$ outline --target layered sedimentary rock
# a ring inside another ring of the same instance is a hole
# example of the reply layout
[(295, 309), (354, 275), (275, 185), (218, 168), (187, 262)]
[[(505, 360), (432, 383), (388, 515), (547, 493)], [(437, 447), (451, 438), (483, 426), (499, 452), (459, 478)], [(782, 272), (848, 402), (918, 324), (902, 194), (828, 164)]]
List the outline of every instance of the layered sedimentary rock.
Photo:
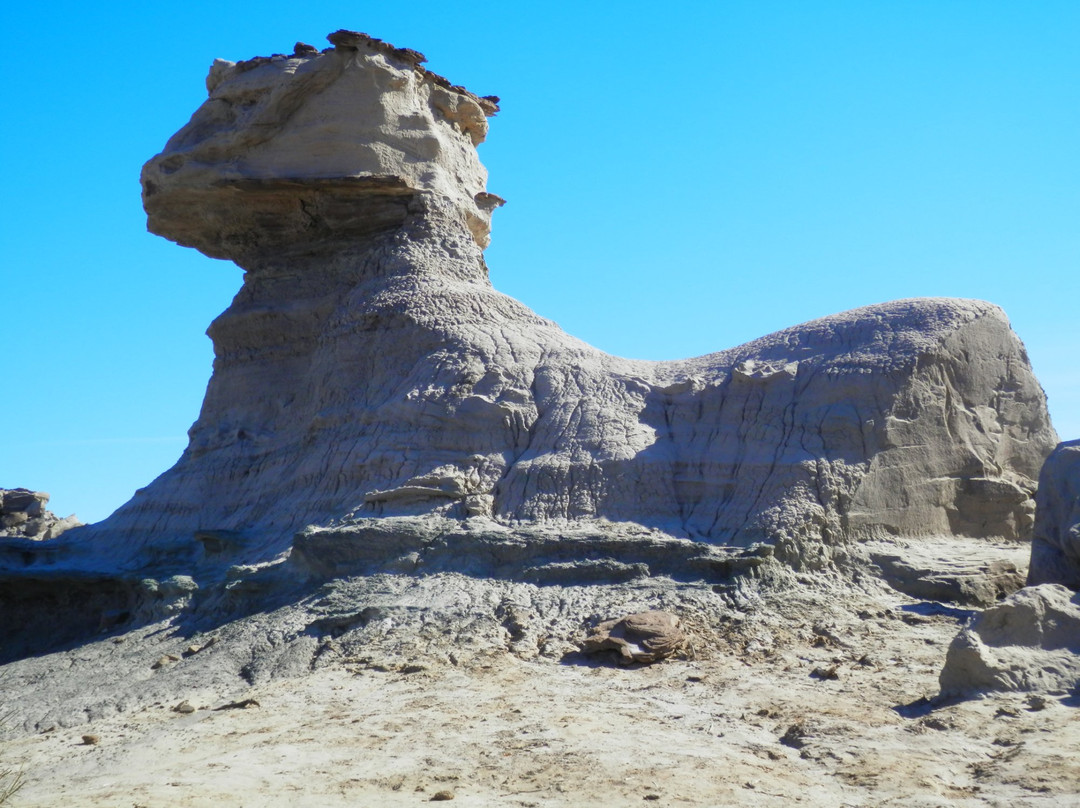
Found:
[(22, 488), (0, 489), (0, 537), (14, 537), (41, 540), (53, 539), (65, 531), (83, 524), (73, 515), (61, 518), (45, 508), (51, 496), (44, 492), (37, 492)]
[[(209, 328), (216, 359), (203, 407), (181, 460), (106, 521), (74, 534), (66, 549), (128, 568), (178, 566), (225, 553), (231, 562), (259, 562), (281, 554), (299, 529), (410, 516), (497, 526), (632, 523), (696, 545), (771, 545), (779, 558), (800, 568), (824, 565), (855, 538), (940, 534), (1019, 539), (1031, 530), (1035, 474), (1056, 440), (1040, 388), (1002, 310), (986, 302), (946, 299), (908, 300), (866, 307), (794, 327), (723, 352), (676, 362), (633, 361), (603, 354), (491, 288), (483, 254), (497, 197), (487, 192), (476, 150), (498, 99), (478, 97), (421, 68), (420, 54), (340, 31), (331, 49), (212, 66), (208, 100), (143, 170), (144, 201), (151, 231), (245, 268), (244, 288)], [(371, 529), (376, 546), (388, 530)], [(63, 563), (60, 552), (38, 563)]]
[(1062, 442), (1045, 462), (1040, 474), (1028, 583), (1034, 585), (1047, 583), (1060, 584), (1075, 590), (1080, 590), (1080, 440)]

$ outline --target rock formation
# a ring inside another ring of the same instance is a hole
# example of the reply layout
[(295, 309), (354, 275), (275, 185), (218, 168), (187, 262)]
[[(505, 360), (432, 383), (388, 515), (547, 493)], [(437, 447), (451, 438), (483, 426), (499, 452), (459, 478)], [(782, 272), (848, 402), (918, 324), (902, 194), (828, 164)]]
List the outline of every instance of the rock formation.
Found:
[[(870, 306), (797, 326), (719, 353), (668, 363), (606, 356), (491, 287), (483, 255), (495, 206), (475, 150), (498, 106), (422, 68), (422, 55), (342, 30), (325, 52), (298, 45), (292, 55), (213, 64), (207, 82), (209, 98), (141, 173), (149, 230), (245, 269), (243, 288), (209, 328), (216, 356), (204, 403), (182, 458), (108, 519), (42, 543), (13, 538), (0, 542), (1, 605), (11, 618), (0, 641), (10, 659), (93, 633), (194, 612), (192, 631), (303, 598), (324, 581), (459, 572), (472, 579), (535, 586), (703, 583), (710, 598), (730, 595), (742, 581), (837, 566), (859, 573), (876, 570), (904, 591), (940, 591), (896, 546), (932, 538), (1015, 541), (1030, 535), (1036, 472), (1057, 440), (1025, 352), (1000, 308), (976, 300), (922, 299)], [(977, 554), (956, 595), (979, 603), (1001, 596), (1019, 582), (1013, 569)], [(310, 614), (275, 628), (284, 647), (325, 631)], [(367, 625), (366, 611), (347, 604), (325, 620), (347, 632)], [(562, 626), (597, 600), (574, 598), (575, 607), (555, 606)], [(476, 602), (501, 601), (481, 585)], [(44, 630), (64, 612), (64, 632)], [(237, 636), (265, 636), (266, 629), (244, 628)]]
[[(905, 300), (848, 311), (696, 359), (651, 363), (604, 355), (490, 287), (483, 255), (495, 206), (475, 151), (497, 106), (422, 68), (421, 54), (340, 30), (324, 52), (298, 42), (292, 55), (213, 64), (206, 103), (143, 169), (144, 202), (151, 231), (244, 267), (244, 287), (208, 330), (215, 347), (214, 373), (182, 459), (106, 520), (40, 543), (20, 534), (0, 539), (0, 661), (12, 732), (48, 733), (67, 759), (61, 728), (81, 726), (107, 750), (117, 737), (97, 730), (124, 716), (158, 727), (249, 703), (279, 677), (309, 677), (281, 689), (310, 705), (304, 685), (333, 670), (366, 688), (374, 713), (411, 716), (434, 692), (467, 702), (496, 662), (521, 664), (522, 674), (479, 708), (495, 716), (517, 700), (532, 707), (537, 670), (560, 682), (559, 717), (567, 694), (607, 693), (606, 708), (578, 710), (616, 727), (634, 715), (625, 700), (642, 697), (693, 736), (694, 771), (718, 749), (744, 751), (755, 779), (768, 764), (813, 780), (825, 760), (843, 782), (823, 804), (838, 804), (907, 754), (900, 792), (916, 779), (939, 796), (957, 794), (954, 761), (987, 757), (962, 734), (952, 747), (927, 747), (927, 739), (953, 732), (945, 721), (898, 725), (915, 671), (930, 688), (960, 610), (910, 598), (992, 604), (1018, 586), (1039, 468), (1057, 441), (1025, 352), (1000, 308), (972, 300)], [(1076, 602), (1061, 586), (1026, 589), (972, 624), (950, 649), (942, 690), (1066, 688), (1074, 677), (1075, 648), (1055, 625), (1075, 622)], [(662, 659), (676, 671), (662, 692), (539, 661), (581, 660), (579, 650), (612, 649), (626, 662)], [(850, 746), (829, 722), (851, 706), (850, 727), (893, 738), (855, 768)], [(1054, 525), (1073, 524), (1053, 510), (1070, 488), (1043, 483)], [(453, 719), (438, 732), (393, 732), (418, 748), (464, 720)], [(60, 802), (45, 781), (53, 770), (30, 767), (45, 805)], [(1038, 530), (1047, 546), (1067, 550), (1040, 511)], [(389, 687), (409, 686), (401, 708), (379, 700)], [(399, 788), (379, 772), (372, 804)], [(642, 737), (668, 738), (627, 723), (635, 755)], [(348, 728), (336, 706), (313, 721)], [(948, 760), (943, 777), (925, 775), (930, 758)], [(489, 755), (493, 724), (483, 725), (483, 755)], [(700, 689), (692, 714), (677, 704)], [(738, 804), (728, 795), (701, 802)]]
[(58, 517), (46, 508), (50, 495), (44, 492), (36, 492), (23, 488), (0, 489), (0, 537), (14, 537), (41, 540), (53, 539), (65, 531), (82, 524), (73, 514), (63, 518)]
[(1080, 596), (1061, 585), (1046, 584), (1022, 589), (999, 604), (978, 614), (959, 634), (950, 646), (940, 678), (941, 693), (945, 696), (964, 696), (991, 691), (1039, 692), (1057, 694), (1074, 692), (1080, 685)]
[(1061, 443), (1046, 461), (1040, 474), (1028, 580), (1029, 585), (1049, 583), (1061, 584), (1075, 591), (1080, 589), (1080, 440)]
[(968, 299), (907, 300), (862, 308), (791, 328), (729, 350), (684, 361), (646, 362), (607, 356), (491, 288), (482, 252), (498, 197), (488, 193), (476, 150), (498, 99), (478, 97), (421, 67), (422, 55), (349, 32), (336, 32), (328, 50), (213, 64), (207, 82), (210, 98), (142, 171), (143, 196), (151, 231), (245, 268), (244, 288), (209, 328), (217, 356), (203, 406), (182, 459), (107, 520), (69, 535), (70, 541), (32, 563), (190, 572), (226, 547), (230, 563), (260, 563), (280, 556), (306, 525), (329, 527), (392, 516), (435, 517), (472, 525), (633, 524), (709, 546), (767, 545), (795, 568), (815, 568), (845, 556), (856, 539), (937, 534), (1022, 539), (1031, 529), (1035, 473), (1057, 438), (1022, 346), (998, 307)]
[(1080, 688), (1080, 595), (1075, 594), (1080, 588), (1080, 440), (1060, 443), (1046, 461), (1040, 473), (1027, 587), (973, 618), (951, 644), (940, 679), (942, 695), (959, 696), (996, 690), (1059, 693), (1073, 692)]

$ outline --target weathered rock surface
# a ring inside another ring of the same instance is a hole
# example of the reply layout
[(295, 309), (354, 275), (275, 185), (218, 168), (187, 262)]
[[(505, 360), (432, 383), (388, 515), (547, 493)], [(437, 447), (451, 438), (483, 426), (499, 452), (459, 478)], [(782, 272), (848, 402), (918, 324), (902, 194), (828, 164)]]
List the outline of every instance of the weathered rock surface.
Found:
[(615, 653), (621, 664), (651, 663), (667, 658), (683, 649), (687, 641), (686, 634), (681, 630), (679, 616), (667, 612), (654, 610), (629, 615), (625, 617), (605, 621), (594, 627), (581, 644), (582, 652), (588, 654), (610, 651)]
[[(214, 65), (208, 80), (210, 98), (142, 173), (150, 230), (245, 268), (244, 288), (208, 329), (215, 346), (214, 373), (182, 459), (106, 520), (41, 544), (13, 538), (0, 543), (1, 648), (15, 664), (10, 693), (33, 694), (20, 709), (20, 725), (32, 729), (185, 698), (200, 687), (237, 688), (380, 650), (400, 660), (420, 648), (457, 658), (470, 647), (558, 659), (582, 627), (616, 614), (660, 610), (715, 626), (756, 604), (755, 587), (783, 593), (817, 584), (828, 590), (813, 605), (835, 603), (840, 570), (875, 574), (890, 541), (942, 536), (1009, 541), (1027, 538), (1032, 524), (1034, 477), (1057, 438), (1022, 346), (1001, 310), (986, 302), (945, 299), (895, 301), (815, 320), (703, 358), (667, 362), (634, 361), (602, 354), (490, 287), (482, 251), (496, 204), (474, 150), (496, 106), (420, 68), (422, 56), (351, 32), (334, 32), (332, 50)], [(767, 649), (782, 620), (744, 646)], [(221, 636), (211, 650), (186, 656), (184, 650)], [(84, 642), (102, 631), (120, 642)]]
[(1000, 309), (985, 302), (947, 299), (901, 300), (826, 317), (705, 357), (669, 362), (634, 361), (602, 354), (490, 287), (482, 251), (495, 204), (475, 151), (497, 106), (421, 68), (422, 56), (352, 32), (335, 32), (328, 50), (215, 64), (208, 79), (209, 100), (142, 170), (149, 229), (246, 269), (243, 289), (209, 328), (216, 360), (202, 409), (182, 458), (107, 520), (38, 547), (14, 539), (0, 546), (0, 565), (14, 583), (2, 595), (11, 614), (31, 614), (37, 598), (60, 581), (112, 580), (100, 620), (132, 619), (156, 608), (140, 582), (190, 576), (205, 607), (254, 603), (299, 583), (348, 574), (451, 572), (552, 584), (631, 582), (658, 575), (713, 584), (777, 560), (797, 570), (874, 564), (858, 543), (935, 535), (1017, 540), (1030, 534), (1035, 474), (1057, 439), (1024, 350)]
[(960, 696), (993, 691), (1016, 691), (1058, 694), (1074, 692), (1080, 685), (1080, 595), (1060, 585), (1045, 584), (1022, 589), (998, 605), (975, 616), (950, 645), (940, 680), (941, 693), (946, 696)]
[(40, 540), (52, 539), (69, 529), (83, 524), (73, 515), (61, 518), (45, 508), (51, 495), (44, 492), (36, 492), (23, 488), (0, 489), (0, 537), (13, 537)]
[(1080, 590), (1080, 440), (1062, 442), (1046, 461), (1040, 474), (1028, 582), (1032, 585), (1047, 583), (1061, 584), (1073, 590)]
[[(422, 54), (340, 30), (324, 52), (298, 42), (291, 55), (213, 65), (207, 102), (142, 172), (150, 230), (243, 266), (247, 275), (232, 305), (209, 327), (217, 355), (203, 408), (183, 458), (108, 520), (38, 543), (18, 534), (0, 541), (0, 659), (7, 733), (1, 756), (29, 773), (24, 804), (228, 804), (228, 793), (282, 805), (301, 793), (323, 805), (408, 804), (445, 792), (473, 802), (625, 803), (657, 799), (728, 805), (774, 802), (1029, 805), (1070, 798), (1077, 790), (1075, 725), (1055, 701), (1037, 717), (1017, 711), (1008, 694), (924, 710), (947, 643), (970, 612), (919, 599), (990, 604), (1019, 584), (1037, 471), (1057, 439), (1022, 347), (998, 308), (972, 300), (906, 300), (841, 313), (697, 359), (648, 363), (603, 355), (491, 288), (483, 257), (495, 198), (474, 150), (497, 106), (421, 68)], [(949, 693), (1015, 689), (1064, 691), (1074, 676), (1076, 602), (1057, 586), (1022, 591), (960, 635), (940, 683)], [(599, 628), (583, 646), (612, 648), (630, 662), (675, 657), (639, 670), (575, 664), (584, 626)]]
[(1024, 586), (1030, 546), (1022, 542), (999, 542), (983, 539), (974, 540), (948, 536), (877, 542), (868, 542), (863, 548), (886, 582), (895, 589), (915, 598), (985, 607), (996, 603)]

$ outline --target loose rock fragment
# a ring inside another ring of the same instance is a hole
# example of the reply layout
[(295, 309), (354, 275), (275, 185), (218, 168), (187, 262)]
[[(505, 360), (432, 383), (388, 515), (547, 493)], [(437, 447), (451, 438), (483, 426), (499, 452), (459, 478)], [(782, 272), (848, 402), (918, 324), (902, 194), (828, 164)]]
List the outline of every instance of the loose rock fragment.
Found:
[(167, 654), (162, 656), (151, 665), (151, 669), (157, 670), (167, 666), (180, 660), (180, 657), (171, 654)]
[(807, 744), (808, 734), (805, 726), (800, 723), (796, 723), (789, 726), (779, 740), (781, 744), (796, 749), (803, 749)]
[(618, 653), (620, 664), (651, 663), (668, 657), (684, 648), (687, 638), (680, 626), (680, 619), (671, 613), (660, 611), (649, 611), (630, 615), (623, 618), (606, 621), (592, 629), (581, 645), (583, 653), (595, 653), (603, 651), (614, 651)]

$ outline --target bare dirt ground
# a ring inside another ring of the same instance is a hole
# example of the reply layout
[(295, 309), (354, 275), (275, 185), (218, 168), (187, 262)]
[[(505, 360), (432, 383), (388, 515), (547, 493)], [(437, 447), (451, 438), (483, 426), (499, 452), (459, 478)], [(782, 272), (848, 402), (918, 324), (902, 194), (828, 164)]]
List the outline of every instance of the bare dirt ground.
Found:
[[(685, 657), (645, 667), (621, 668), (573, 657), (562, 662), (491, 651), (457, 662), (450, 656), (390, 664), (344, 657), (301, 678), (273, 680), (242, 694), (192, 693), (192, 714), (174, 712), (175, 703), (153, 705), (83, 725), (23, 736), (0, 744), (0, 767), (21, 770), (27, 779), (11, 806), (213, 806), (404, 806), (453, 797), (457, 806), (546, 806), (551, 805), (1080, 806), (1080, 712), (1071, 698), (1033, 698), (1010, 693), (938, 707), (921, 700), (936, 693), (938, 673), (961, 614), (897, 600), (894, 606), (853, 616), (850, 623), (816, 628), (810, 639), (778, 634), (734, 648), (700, 638)], [(249, 698), (257, 704), (214, 710)]]

